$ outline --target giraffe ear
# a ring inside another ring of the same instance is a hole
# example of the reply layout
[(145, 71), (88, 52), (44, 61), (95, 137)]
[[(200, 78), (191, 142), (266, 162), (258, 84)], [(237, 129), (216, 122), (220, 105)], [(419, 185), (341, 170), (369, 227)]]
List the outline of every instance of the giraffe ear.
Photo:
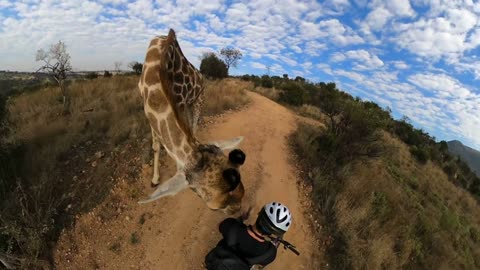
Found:
[(235, 138), (227, 140), (217, 141), (212, 142), (208, 143), (214, 145), (218, 147), (222, 150), (226, 150), (235, 148), (238, 145), (242, 142), (244, 138), (243, 136), (240, 136)]

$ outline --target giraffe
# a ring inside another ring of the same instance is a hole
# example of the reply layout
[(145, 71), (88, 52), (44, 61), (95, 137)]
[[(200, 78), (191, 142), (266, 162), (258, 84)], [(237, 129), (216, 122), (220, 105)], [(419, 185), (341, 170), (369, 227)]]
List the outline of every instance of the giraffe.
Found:
[[(158, 186), (148, 199), (138, 202), (143, 203), (150, 202), (165, 196), (172, 196), (189, 187), (202, 198), (209, 208), (215, 210), (222, 210), (226, 213), (232, 214), (240, 210), (244, 189), (239, 172), (239, 167), (245, 162), (245, 155), (240, 149), (235, 149), (230, 152), (228, 158), (224, 155), (223, 150), (234, 149), (244, 138), (240, 136), (232, 139), (201, 144), (195, 135), (204, 93), (203, 78), (199, 71), (186, 59), (177, 41), (175, 33), (171, 28), (167, 36), (158, 36), (151, 41), (147, 51), (140, 80), (138, 85), (144, 104), (144, 111), (151, 127), (152, 139), (152, 148), (154, 152), (154, 170), (151, 185)], [(158, 163), (160, 144), (164, 147), (171, 158), (176, 161), (177, 171), (175, 175), (159, 185)]]

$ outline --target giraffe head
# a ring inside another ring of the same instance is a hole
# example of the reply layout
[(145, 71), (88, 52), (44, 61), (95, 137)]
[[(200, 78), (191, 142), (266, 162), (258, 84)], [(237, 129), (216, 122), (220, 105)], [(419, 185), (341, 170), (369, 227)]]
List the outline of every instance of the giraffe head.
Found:
[[(190, 186), (206, 203), (209, 208), (215, 210), (221, 210), (228, 214), (232, 214), (241, 210), (241, 204), (244, 193), (244, 187), (241, 181), (240, 166), (244, 164), (246, 156), (243, 151), (236, 149), (229, 152), (227, 157), (222, 151), (232, 148), (241, 141), (241, 137), (229, 141), (229, 145), (223, 144), (202, 144), (197, 147), (195, 155), (196, 157), (196, 164), (189, 170), (187, 170), (187, 180), (190, 184)], [(228, 148), (220, 148), (228, 146)]]

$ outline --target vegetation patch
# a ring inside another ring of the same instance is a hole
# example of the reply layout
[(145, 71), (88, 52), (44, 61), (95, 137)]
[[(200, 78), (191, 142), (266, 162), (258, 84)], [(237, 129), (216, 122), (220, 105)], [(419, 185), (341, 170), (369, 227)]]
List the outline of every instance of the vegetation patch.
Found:
[[(0, 255), (5, 254), (17, 258), (23, 269), (37, 269), (45, 266), (52, 258), (51, 251), (62, 230), (71, 225), (76, 215), (89, 211), (103, 202), (115, 183), (117, 172), (117, 163), (122, 165), (122, 171), (132, 179), (136, 179), (142, 161), (131, 160), (131, 155), (149, 151), (150, 129), (143, 110), (143, 101), (137, 88), (139, 76), (113, 76), (74, 80), (67, 84), (70, 101), (68, 114), (64, 115), (62, 94), (57, 87), (52, 86), (11, 96), (9, 100), (0, 95), (0, 199)], [(206, 93), (208, 97), (201, 113), (210, 115), (224, 112), (228, 109), (236, 109), (248, 103), (246, 92), (252, 84), (248, 82), (228, 81), (206, 82)], [(104, 220), (115, 218), (118, 214), (114, 206), (104, 206), (100, 212), (100, 218)], [(140, 196), (140, 190), (132, 189), (129, 196), (134, 199)], [(129, 240), (133, 244), (140, 240), (136, 234)], [(116, 252), (117, 246), (112, 246), (112, 251)]]

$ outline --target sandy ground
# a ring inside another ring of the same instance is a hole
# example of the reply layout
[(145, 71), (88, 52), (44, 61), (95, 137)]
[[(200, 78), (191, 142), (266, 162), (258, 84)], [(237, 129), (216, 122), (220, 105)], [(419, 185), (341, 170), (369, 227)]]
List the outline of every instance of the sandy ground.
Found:
[[(220, 239), (218, 224), (226, 217), (223, 213), (209, 210), (200, 198), (190, 190), (185, 190), (173, 197), (163, 198), (147, 205), (138, 205), (136, 201), (147, 196), (153, 190), (149, 185), (152, 169), (147, 164), (132, 185), (131, 179), (118, 179), (118, 183), (107, 200), (90, 212), (77, 217), (77, 221), (74, 227), (62, 233), (54, 256), (57, 269), (204, 269), (203, 262), (206, 254)], [(246, 188), (245, 207), (252, 205), (253, 209), (249, 222), (253, 222), (257, 213), (262, 205), (273, 200), (280, 201), (289, 207), (293, 216), (292, 228), (285, 234), (285, 239), (296, 245), (302, 255), (298, 256), (280, 247), (275, 261), (267, 269), (320, 269), (323, 262), (323, 249), (319, 244), (318, 233), (313, 234), (314, 222), (311, 216), (307, 213), (310, 203), (305, 197), (304, 190), (297, 184), (298, 178), (296, 168), (287, 142), (288, 136), (295, 128), (299, 118), (287, 109), (266, 98), (254, 93), (248, 92), (253, 101), (246, 109), (222, 115), (198, 133), (201, 142), (223, 139), (227, 139), (241, 135), (246, 137), (239, 147), (247, 154), (245, 165), (241, 167), (242, 180)], [(167, 160), (162, 162), (161, 173), (164, 180), (175, 173), (173, 163)]]

